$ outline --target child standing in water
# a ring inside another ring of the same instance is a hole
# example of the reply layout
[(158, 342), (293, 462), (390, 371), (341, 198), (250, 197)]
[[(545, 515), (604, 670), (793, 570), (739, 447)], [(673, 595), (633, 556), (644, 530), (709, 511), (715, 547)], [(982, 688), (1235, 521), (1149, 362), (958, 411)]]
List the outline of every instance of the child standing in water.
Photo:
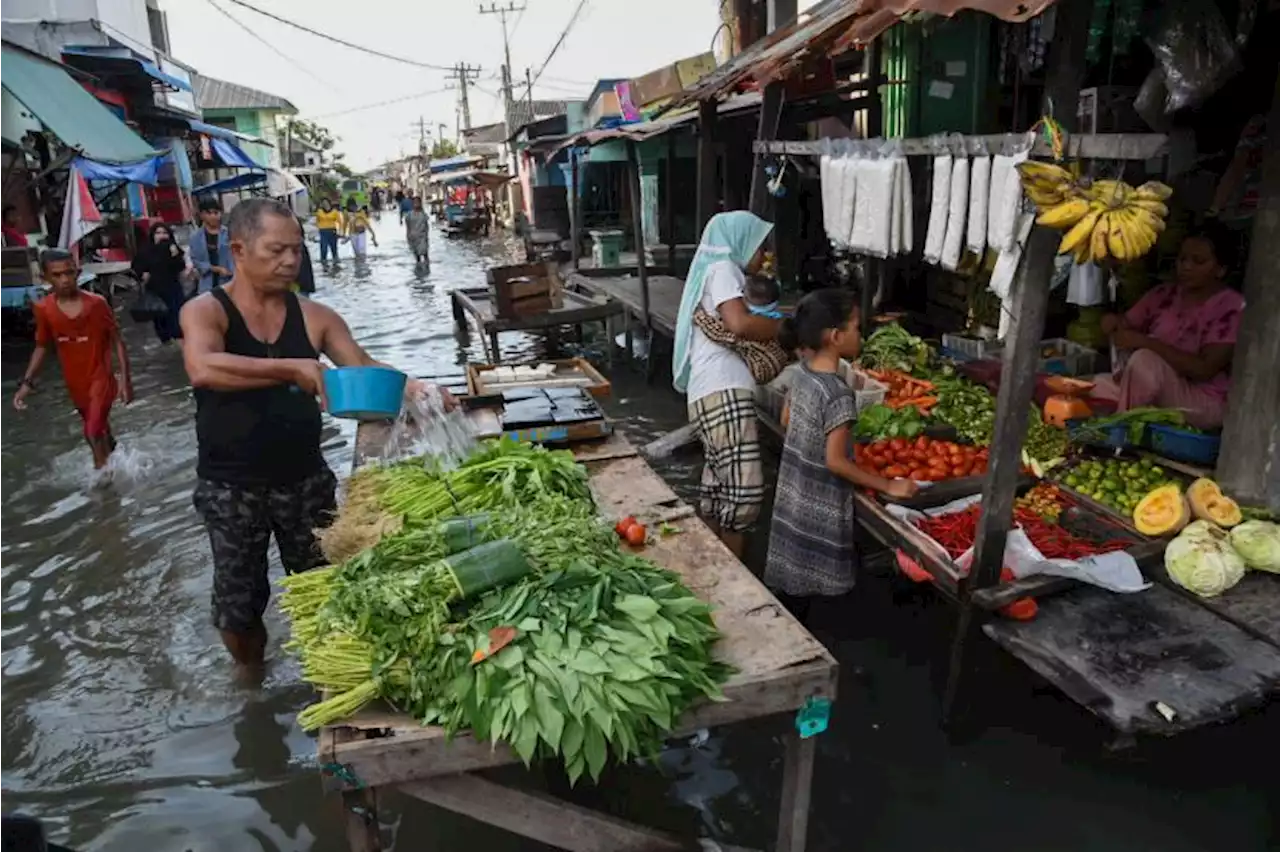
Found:
[[(46, 249), (41, 256), (42, 275), (53, 291), (33, 306), (37, 325), (34, 350), (12, 403), (17, 410), (26, 409), (26, 398), (34, 386), (34, 378), (43, 365), (49, 348), (56, 347), (68, 392), (84, 423), (84, 435), (92, 450), (95, 469), (104, 468), (116, 444), (107, 419), (113, 402), (118, 396), (126, 405), (132, 401), (133, 395), (128, 357), (111, 308), (101, 296), (81, 291), (77, 283), (79, 268), (74, 256), (62, 249)], [(119, 364), (119, 377), (112, 370), (112, 355)]]
[(843, 595), (855, 585), (856, 562), (853, 487), (870, 488), (898, 498), (910, 497), (918, 491), (915, 483), (905, 479), (888, 480), (859, 468), (852, 459), (851, 429), (856, 416), (853, 392), (839, 376), (840, 359), (856, 359), (861, 345), (856, 292), (826, 288), (809, 294), (799, 302), (794, 318), (784, 320), (779, 340), (788, 351), (802, 350), (806, 355), (793, 381), (783, 413), (783, 424), (786, 432), (777, 482), (764, 581), (798, 618), (805, 619), (812, 597)]

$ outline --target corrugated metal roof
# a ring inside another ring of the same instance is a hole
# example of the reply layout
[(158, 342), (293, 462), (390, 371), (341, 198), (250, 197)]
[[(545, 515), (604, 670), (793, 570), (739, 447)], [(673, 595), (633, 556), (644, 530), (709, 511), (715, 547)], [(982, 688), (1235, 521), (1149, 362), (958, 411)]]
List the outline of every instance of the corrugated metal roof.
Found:
[(245, 109), (277, 110), (294, 114), (298, 112), (297, 108), (285, 98), (245, 86), (201, 75), (193, 75), (193, 85), (197, 107), (204, 110)]
[(866, 44), (910, 12), (925, 12), (951, 16), (964, 9), (981, 11), (1008, 21), (1024, 21), (1041, 13), (1056, 0), (827, 0), (798, 16), (795, 21), (760, 40), (699, 81), (672, 101), (672, 108), (724, 94), (750, 82), (760, 86), (784, 77), (796, 66), (811, 57), (838, 54), (857, 44)]
[(532, 100), (532, 106), (528, 100), (520, 100), (511, 102), (506, 112), (506, 126), (508, 130), (508, 135), (513, 135), (518, 129), (535, 120), (567, 112), (569, 101), (557, 100)]
[[(647, 121), (620, 125), (611, 129), (591, 130), (554, 137), (541, 138), (530, 143), (529, 148), (546, 152), (549, 159), (566, 147), (577, 146), (589, 147), (617, 139), (641, 142), (657, 137), (697, 119), (698, 111), (693, 108), (686, 108), (678, 111), (665, 113), (662, 117)], [(729, 97), (718, 105), (717, 114), (726, 115), (758, 109), (763, 96), (758, 92), (748, 92)]]
[(5, 44), (0, 55), (0, 75), (4, 88), (65, 145), (80, 151), (89, 159), (116, 164), (135, 163), (161, 154), (126, 125), (72, 78), (62, 66), (21, 49)]

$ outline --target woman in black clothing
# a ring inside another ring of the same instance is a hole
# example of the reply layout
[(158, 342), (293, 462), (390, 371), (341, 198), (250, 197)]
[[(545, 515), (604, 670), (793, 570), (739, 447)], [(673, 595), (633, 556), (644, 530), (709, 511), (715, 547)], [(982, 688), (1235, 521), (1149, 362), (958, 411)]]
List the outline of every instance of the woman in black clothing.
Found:
[(179, 321), (179, 313), (184, 301), (182, 278), (190, 266), (184, 251), (174, 240), (170, 228), (161, 222), (151, 228), (147, 245), (141, 248), (133, 264), (133, 269), (140, 279), (144, 288), (162, 300), (168, 310), (164, 315), (155, 317), (153, 321), (158, 338), (163, 344), (182, 337)]

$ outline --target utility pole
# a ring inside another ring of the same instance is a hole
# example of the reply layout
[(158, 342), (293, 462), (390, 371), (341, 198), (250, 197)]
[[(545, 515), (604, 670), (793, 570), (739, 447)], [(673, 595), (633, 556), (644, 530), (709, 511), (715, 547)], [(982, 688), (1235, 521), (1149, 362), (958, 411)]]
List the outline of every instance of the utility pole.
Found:
[(529, 108), (530, 121), (534, 119), (533, 98), (531, 72), (530, 68), (526, 66), (526, 80), (527, 100)]
[(468, 84), (476, 80), (481, 70), (480, 66), (470, 66), (465, 63), (459, 62), (446, 79), (456, 81), (459, 92), (459, 101), (462, 117), (463, 129), (471, 129), (471, 116), (469, 103)]
[(525, 5), (516, 6), (514, 0), (508, 0), (505, 6), (492, 1), (487, 9), (482, 3), (479, 7), (479, 13), (484, 14), (495, 14), (499, 15), (502, 28), (504, 52), (503, 79), (503, 87), (505, 98), (504, 107), (509, 108), (513, 100), (512, 87), (512, 73), (509, 46), (509, 36), (507, 26), (507, 15), (524, 11)]

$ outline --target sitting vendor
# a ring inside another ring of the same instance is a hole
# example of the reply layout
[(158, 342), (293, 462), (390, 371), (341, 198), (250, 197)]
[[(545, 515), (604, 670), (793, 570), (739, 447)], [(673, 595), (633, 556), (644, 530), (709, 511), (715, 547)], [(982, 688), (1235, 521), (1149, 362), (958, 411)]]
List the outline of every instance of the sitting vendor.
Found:
[(1104, 316), (1102, 326), (1123, 359), (1116, 374), (1097, 376), (1093, 396), (1115, 400), (1121, 411), (1145, 405), (1182, 409), (1190, 425), (1207, 430), (1221, 427), (1230, 380), (1230, 367), (1245, 299), (1224, 280), (1231, 264), (1230, 238), (1216, 229), (1205, 228), (1186, 237), (1180, 247), (1174, 283), (1157, 286), (1142, 297), (1126, 314)]

